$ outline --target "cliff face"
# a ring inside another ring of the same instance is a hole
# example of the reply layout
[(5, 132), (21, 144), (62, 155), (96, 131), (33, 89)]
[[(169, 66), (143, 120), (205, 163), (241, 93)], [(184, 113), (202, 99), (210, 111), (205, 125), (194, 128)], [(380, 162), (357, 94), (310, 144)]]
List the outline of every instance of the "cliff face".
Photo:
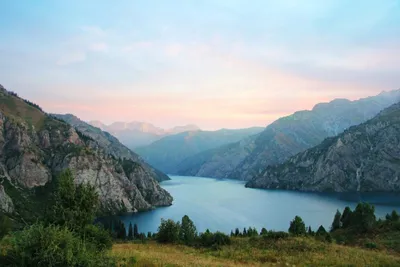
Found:
[(246, 184), (247, 187), (312, 191), (334, 191), (338, 192), (355, 191), (400, 191), (400, 104), (398, 103), (386, 109), (372, 119), (362, 124), (352, 127), (336, 137), (332, 137), (325, 140), (319, 145), (294, 156), (282, 164), (267, 167), (262, 174)]
[(203, 153), (195, 155), (181, 164), (179, 174), (222, 178), (227, 177), (244, 180), (248, 180), (261, 175), (267, 166), (281, 163), (300, 152), (317, 145), (322, 142), (325, 138), (335, 136), (352, 126), (362, 123), (370, 119), (386, 108), (400, 100), (400, 90), (382, 93), (378, 95), (354, 101), (343, 99), (337, 99), (327, 103), (317, 104), (312, 110), (298, 111), (291, 115), (277, 120), (268, 126), (252, 140), (245, 140)]
[(171, 179), (167, 175), (147, 164), (143, 159), (119, 142), (119, 140), (109, 133), (102, 130), (89, 124), (70, 114), (63, 115), (57, 114), (52, 114), (52, 116), (63, 120), (85, 135), (90, 137), (96, 141), (100, 147), (104, 149), (107, 153), (113, 155), (114, 157), (123, 159), (124, 158), (129, 159), (135, 162), (139, 162), (146, 171), (152, 175), (155, 180), (159, 181), (163, 181)]
[(51, 183), (59, 172), (68, 168), (73, 172), (76, 183), (87, 182), (95, 186), (99, 194), (101, 202), (101, 207), (104, 212), (135, 211), (172, 204), (172, 198), (169, 193), (162, 189), (154, 178), (154, 173), (140, 161), (135, 161), (133, 157), (122, 158), (94, 139), (76, 130), (66, 123), (46, 114), (37, 106), (16, 96), (16, 95), (0, 87), (0, 187), (0, 208), (11, 210), (15, 195), (29, 199), (30, 195), (25, 192), (32, 192)]

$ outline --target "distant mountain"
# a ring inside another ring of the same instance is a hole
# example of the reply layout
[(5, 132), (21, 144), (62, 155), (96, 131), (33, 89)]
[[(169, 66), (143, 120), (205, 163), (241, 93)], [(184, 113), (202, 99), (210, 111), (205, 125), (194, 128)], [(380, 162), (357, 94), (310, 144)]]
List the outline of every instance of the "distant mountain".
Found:
[(99, 129), (92, 127), (99, 132), (93, 135), (91, 131), (81, 132), (83, 128), (79, 126), (75, 128), (69, 124), (42, 111), (39, 106), (27, 100), (22, 99), (15, 93), (8, 91), (0, 85), (0, 209), (23, 219), (33, 213), (41, 213), (53, 188), (54, 180), (61, 171), (68, 169), (72, 172), (76, 183), (91, 183), (99, 194), (101, 213), (115, 214), (120, 212), (146, 210), (159, 206), (171, 205), (173, 200), (170, 194), (161, 187), (155, 178), (160, 176), (126, 148), (119, 147), (112, 136), (105, 137)]
[(346, 99), (336, 99), (328, 103), (317, 104), (312, 110), (299, 111), (289, 116), (281, 118), (266, 127), (264, 131), (246, 143), (238, 143), (216, 149), (199, 155), (195, 155), (179, 166), (178, 173), (182, 175), (191, 175), (221, 178), (228, 177), (245, 180), (249, 180), (253, 177), (259, 176), (268, 165), (281, 163), (290, 157), (296, 154), (321, 143), (325, 138), (335, 136), (350, 127), (367, 121), (384, 109), (400, 100), (400, 89), (389, 92), (384, 92), (376, 96), (369, 97), (354, 101), (350, 101)]
[(145, 162), (136, 154), (130, 150), (118, 141), (119, 140), (107, 132), (103, 131), (99, 128), (93, 126), (81, 120), (75, 116), (71, 114), (67, 114), (63, 115), (59, 114), (51, 114), (55, 117), (63, 120), (84, 134), (92, 138), (96, 141), (110, 154), (118, 158), (123, 158), (130, 159), (136, 162), (141, 162), (149, 173), (151, 173), (158, 182), (171, 179), (166, 175), (160, 171), (155, 169), (149, 165)]
[(179, 164), (185, 159), (203, 151), (241, 140), (247, 137), (258, 133), (264, 129), (260, 127), (234, 130), (223, 129), (216, 131), (191, 131), (177, 134), (165, 137), (147, 146), (137, 148), (134, 150), (148, 162), (159, 169), (170, 174), (175, 174), (182, 164)]
[(195, 131), (201, 129), (195, 125), (178, 126), (170, 129), (164, 129), (145, 122), (117, 122), (107, 125), (99, 121), (90, 121), (89, 124), (99, 128), (110, 133), (119, 139), (119, 141), (131, 149), (141, 146), (145, 146), (150, 144), (166, 136), (175, 134), (187, 131)]
[(305, 191), (334, 191), (338, 192), (353, 191), (400, 191), (400, 102), (384, 110), (374, 118), (362, 124), (350, 128), (336, 137), (327, 138), (319, 145), (296, 155), (281, 164), (267, 167), (261, 174), (246, 184), (247, 187), (300, 190)]

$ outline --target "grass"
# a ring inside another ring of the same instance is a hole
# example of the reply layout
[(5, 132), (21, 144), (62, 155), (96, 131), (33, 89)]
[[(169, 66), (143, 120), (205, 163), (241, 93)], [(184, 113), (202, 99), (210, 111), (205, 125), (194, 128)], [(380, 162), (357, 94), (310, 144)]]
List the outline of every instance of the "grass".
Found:
[(23, 100), (19, 98), (9, 94), (3, 93), (5, 92), (0, 92), (0, 110), (5, 113), (5, 115), (12, 117), (16, 119), (25, 121), (29, 125), (33, 126), (37, 129), (42, 129), (46, 115), (40, 110), (28, 104)]
[(135, 258), (137, 266), (400, 266), (400, 254), (392, 254), (386, 251), (375, 250), (331, 244), (304, 237), (283, 239), (275, 241), (273, 240), (265, 240), (261, 237), (256, 238), (233, 238), (232, 245), (223, 247), (219, 250), (203, 249), (198, 249), (180, 245), (173, 245), (159, 244), (151, 240), (145, 244), (126, 243), (114, 245), (111, 254), (122, 262), (130, 258)]

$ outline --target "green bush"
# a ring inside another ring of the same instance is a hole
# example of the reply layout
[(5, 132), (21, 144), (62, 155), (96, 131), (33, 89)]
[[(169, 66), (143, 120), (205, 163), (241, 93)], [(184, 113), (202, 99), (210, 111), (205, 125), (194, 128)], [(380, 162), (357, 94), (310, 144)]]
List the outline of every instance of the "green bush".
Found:
[(266, 239), (271, 239), (275, 240), (288, 238), (289, 236), (290, 235), (286, 232), (280, 231), (275, 232), (277, 231), (268, 231), (267, 233), (263, 235), (263, 238)]
[(6, 245), (2, 255), (0, 255), (0, 266), (36, 266), (41, 267), (50, 266), (54, 267), (75, 266), (115, 266), (115, 262), (104, 254), (99, 252), (95, 245), (84, 241), (75, 235), (68, 228), (57, 226), (50, 226), (46, 227), (40, 224), (35, 224), (30, 227), (22, 231), (16, 232), (11, 237)]
[(87, 225), (84, 230), (83, 233), (83, 239), (95, 245), (98, 250), (111, 249), (112, 245), (112, 239), (108, 231), (107, 231), (100, 226), (96, 225)]
[(377, 247), (376, 243), (372, 242), (369, 242), (365, 244), (365, 247), (369, 249), (376, 249)]
[(179, 242), (180, 238), (180, 229), (181, 227), (179, 222), (174, 222), (174, 221), (170, 219), (166, 220), (165, 219), (161, 219), (161, 223), (158, 229), (157, 240), (158, 242), (163, 243), (175, 243)]
[(208, 247), (219, 248), (220, 246), (229, 245), (231, 244), (231, 240), (229, 236), (221, 232), (211, 233), (208, 229), (203, 233), (201, 233), (198, 240), (199, 240), (199, 245), (203, 247)]

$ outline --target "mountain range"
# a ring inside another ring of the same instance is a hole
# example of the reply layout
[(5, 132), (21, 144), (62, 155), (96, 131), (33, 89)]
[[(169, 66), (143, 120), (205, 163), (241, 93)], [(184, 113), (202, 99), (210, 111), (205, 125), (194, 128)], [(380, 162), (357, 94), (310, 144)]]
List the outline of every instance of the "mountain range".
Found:
[(133, 211), (146, 210), (158, 206), (171, 205), (173, 199), (167, 191), (161, 188), (157, 180), (167, 179), (166, 175), (144, 163), (142, 159), (122, 145), (113, 137), (93, 127), (85, 131), (85, 125), (80, 123), (74, 116), (63, 117), (77, 124), (75, 128), (63, 120), (59, 116), (55, 117), (46, 113), (37, 105), (21, 98), (15, 93), (8, 91), (0, 85), (0, 209), (13, 213), (23, 218), (25, 214), (31, 214), (35, 211), (42, 212), (46, 197), (50, 194), (59, 173), (69, 168), (73, 174), (76, 183), (88, 183), (94, 186), (99, 194), (102, 213), (115, 214), (124, 211)]
[(345, 99), (336, 99), (328, 103), (316, 104), (312, 110), (299, 111), (289, 116), (281, 118), (269, 125), (259, 134), (235, 143), (197, 154), (190, 157), (180, 164), (177, 173), (181, 175), (186, 175), (225, 178), (234, 178), (244, 180), (249, 180), (262, 174), (267, 166), (281, 163), (298, 153), (321, 143), (325, 138), (335, 136), (352, 126), (362, 123), (370, 119), (386, 108), (400, 100), (400, 89), (388, 92), (383, 92), (379, 95), (352, 101)]
[(186, 159), (193, 156), (198, 153), (224, 145), (241, 140), (252, 135), (257, 134), (264, 129), (261, 127), (251, 127), (253, 128), (239, 129), (223, 129), (215, 131), (203, 131), (199, 130), (195, 131), (190, 131), (168, 136), (154, 142), (147, 146), (135, 148), (135, 150), (143, 159), (164, 172), (170, 174), (176, 174), (182, 163)]
[(191, 124), (183, 126), (178, 126), (168, 129), (164, 129), (145, 122), (115, 122), (109, 125), (104, 124), (100, 121), (90, 121), (89, 124), (109, 133), (118, 138), (120, 142), (126, 146), (131, 149), (135, 149), (136, 147), (148, 145), (166, 136), (172, 135), (188, 131), (196, 131), (201, 129), (197, 126)]
[(266, 167), (260, 175), (253, 178), (246, 186), (250, 187), (276, 189), (285, 189), (307, 191), (332, 191), (339, 192), (372, 191), (400, 191), (400, 103), (396, 103), (366, 122), (352, 127), (335, 137), (326, 138), (321, 144), (296, 155), (281, 164)]

